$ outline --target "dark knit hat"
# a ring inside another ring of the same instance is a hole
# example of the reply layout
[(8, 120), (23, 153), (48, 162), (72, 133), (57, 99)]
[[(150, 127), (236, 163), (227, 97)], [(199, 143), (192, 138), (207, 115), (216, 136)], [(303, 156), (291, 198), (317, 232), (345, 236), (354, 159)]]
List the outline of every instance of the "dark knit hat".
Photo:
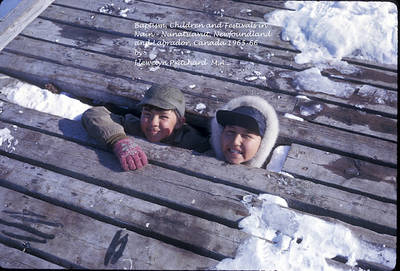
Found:
[(245, 128), (250, 131), (258, 134), (263, 138), (266, 128), (266, 120), (263, 114), (258, 110), (252, 107), (248, 106), (241, 106), (232, 110), (219, 110), (216, 114), (217, 122), (223, 126), (229, 125), (233, 125), (238, 126)]

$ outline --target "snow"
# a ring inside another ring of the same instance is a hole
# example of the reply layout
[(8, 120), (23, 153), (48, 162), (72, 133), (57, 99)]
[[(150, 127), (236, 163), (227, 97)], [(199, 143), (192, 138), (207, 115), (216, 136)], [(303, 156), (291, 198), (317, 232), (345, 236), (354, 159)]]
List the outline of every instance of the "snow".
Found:
[[(3, 143), (7, 144), (6, 148), (7, 148), (9, 152), (11, 152), (15, 150), (15, 146), (18, 144), (18, 140), (14, 138), (11, 134), (11, 131), (7, 128), (2, 128), (4, 129), (0, 129), (0, 146), (4, 145), (3, 144)], [(13, 125), (14, 129), (17, 129), (14, 127)]]
[[(328, 78), (321, 75), (321, 71), (327, 68), (333, 68), (344, 74), (357, 73), (358, 68), (340, 59), (344, 57), (358, 58), (377, 63), (397, 65), (398, 47), (398, 14), (396, 4), (389, 2), (380, 2), (342, 1), (338, 2), (330, 1), (289, 1), (284, 4), (292, 10), (279, 10), (266, 14), (264, 17), (268, 24), (277, 25), (283, 28), (281, 39), (290, 41), (294, 47), (301, 51), (295, 58), (297, 64), (312, 63), (315, 67), (294, 74), (294, 87), (298, 90), (320, 92), (346, 98), (350, 97), (354, 91), (354, 87), (346, 83), (332, 81)], [(383, 103), (387, 97), (383, 97), (378, 103)]]
[[(341, 224), (334, 224), (313, 216), (297, 213), (287, 208), (288, 205), (285, 200), (276, 196), (264, 194), (256, 197), (248, 195), (243, 198), (243, 202), (251, 214), (239, 223), (239, 227), (251, 237), (241, 244), (234, 259), (228, 258), (221, 261), (215, 268), (219, 270), (254, 270), (319, 271), (342, 270), (330, 265), (325, 260), (340, 255), (348, 258), (347, 265), (355, 266), (359, 259), (376, 262), (392, 268), (396, 265), (396, 251), (383, 246), (377, 247), (359, 240), (353, 235), (350, 230)], [(252, 204), (259, 201), (263, 204)]]
[(304, 119), (295, 115), (289, 113), (285, 113), (284, 116), (286, 118), (295, 120), (300, 121), (304, 121)]
[(49, 91), (27, 83), (19, 82), (13, 86), (6, 87), (0, 90), (0, 93), (6, 96), (9, 101), (24, 107), (62, 117), (74, 120), (80, 120), (82, 113), (92, 107), (62, 93), (60, 94), (55, 94)]
[(332, 60), (339, 60), (347, 55), (380, 63), (397, 65), (398, 43), (398, 17), (396, 4), (389, 2), (365, 2), (357, 1), (351, 2), (323, 1), (319, 2), (311, 1), (289, 1), (285, 3), (286, 7), (297, 10), (293, 11), (283, 10), (267, 14), (265, 18), (269, 24), (283, 26), (282, 39), (290, 40), (293, 45), (302, 52), (296, 58), (296, 63), (319, 62), (328, 62)]
[(271, 159), (266, 168), (268, 171), (277, 172), (281, 172), (281, 168), (282, 169), (287, 156), (290, 149), (290, 146), (286, 145), (285, 146), (281, 145), (283, 146), (277, 146), (273, 151)]
[(300, 106), (300, 114), (303, 116), (307, 116), (305, 117), (311, 116), (322, 111), (323, 110), (323, 106), (320, 104), (313, 104), (309, 105), (304, 105)]
[(201, 115), (206, 108), (206, 105), (202, 103), (198, 103), (195, 107), (194, 109), (195, 111), (200, 113)]

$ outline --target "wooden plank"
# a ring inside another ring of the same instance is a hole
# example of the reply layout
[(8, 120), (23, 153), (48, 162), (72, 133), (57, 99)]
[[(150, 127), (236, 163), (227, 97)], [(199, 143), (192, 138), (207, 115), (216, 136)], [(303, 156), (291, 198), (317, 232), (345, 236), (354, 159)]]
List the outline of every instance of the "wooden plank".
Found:
[[(153, 83), (172, 85), (181, 88), (187, 96), (186, 108), (195, 114), (207, 117), (212, 115), (214, 109), (219, 107), (232, 98), (243, 95), (256, 95), (267, 99), (279, 112), (290, 112), (294, 109), (295, 98), (287, 95), (283, 95), (244, 85), (240, 85), (212, 78), (206, 78), (188, 73), (175, 71), (160, 67), (160, 72), (156, 73), (146, 70), (141, 70), (130, 61), (112, 58), (107, 56), (85, 52), (82, 56), (80, 51), (72, 51), (74, 55), (73, 63), (64, 57), (55, 61), (48, 62), (16, 55), (11, 53), (7, 49), (0, 53), (0, 69), (2, 73), (11, 74), (15, 77), (23, 77), (25, 81), (34, 81), (44, 86), (45, 83), (52, 82), (56, 85), (61, 83), (61, 88), (75, 95), (110, 102), (112, 96), (125, 96), (118, 99), (125, 104), (132, 106), (132, 102), (125, 98), (140, 100), (145, 90)], [(105, 77), (111, 81), (95, 84), (107, 87), (103, 90), (90, 88), (86, 91), (82, 91), (90, 77), (82, 74), (82, 69), (86, 72), (97, 73), (97, 78)], [(204, 103), (207, 108), (199, 112), (195, 110), (197, 104)], [(23, 64), (22, 60), (32, 63), (29, 67)], [(121, 66), (120, 72), (115, 70), (116, 65)], [(62, 84), (66, 81), (75, 82), (74, 84)], [(61, 47), (54, 47), (57, 52)], [(75, 79), (85, 77), (79, 81)], [(197, 86), (192, 89), (190, 85)], [(69, 74), (62, 71), (69, 71)], [(100, 91), (104, 93), (95, 93)], [(107, 61), (100, 61), (102, 59)]]
[[(310, 64), (298, 64), (293, 60), (297, 53), (286, 50), (281, 50), (263, 46), (257, 46), (253, 44), (246, 44), (230, 42), (225, 39), (226, 45), (219, 44), (215, 44), (216, 38), (206, 36), (196, 37), (190, 36), (194, 33), (183, 29), (160, 29), (134, 28), (134, 23), (143, 23), (140, 21), (129, 21), (128, 23), (123, 19), (85, 11), (56, 6), (52, 6), (52, 8), (41, 15), (40, 18), (32, 23), (35, 27), (30, 26), (24, 33), (31, 35), (32, 31), (40, 31), (43, 29), (39, 22), (45, 23), (46, 21), (50, 21), (57, 25), (57, 23), (65, 23), (61, 32), (63, 39), (70, 37), (75, 39), (75, 45), (79, 47), (83, 47), (94, 44), (106, 44), (109, 42), (103, 40), (108, 36), (104, 33), (119, 35), (118, 40), (112, 45), (116, 46), (123, 45), (130, 41), (130, 56), (134, 56), (131, 51), (133, 47), (140, 47), (133, 44), (141, 44), (148, 40), (157, 44), (158, 41), (166, 41), (162, 45), (170, 44), (177, 41), (180, 36), (184, 35), (184, 41), (188, 43), (187, 47), (176, 45), (175, 48), (211, 53), (211, 54), (227, 56), (244, 60), (250, 60), (275, 66), (297, 70), (303, 70), (311, 66)], [(84, 28), (77, 31), (71, 31), (78, 26), (98, 31), (93, 35), (87, 36), (84, 32)], [(66, 11), (72, 12), (81, 19), (77, 23)], [(125, 38), (126, 36), (137, 39), (135, 41)], [(53, 31), (59, 28), (54, 29), (48, 27), (47, 30)], [(33, 29), (39, 27), (38, 30)], [(114, 53), (116, 51), (108, 51)]]
[[(126, 19), (132, 19), (144, 22), (162, 23), (168, 24), (172, 22), (182, 22), (184, 18), (191, 18), (185, 21), (194, 24), (199, 24), (195, 27), (195, 31), (205, 33), (210, 31), (210, 28), (206, 27), (206, 24), (228, 23), (233, 24), (240, 22), (249, 23), (248, 21), (221, 16), (218, 14), (206, 14), (200, 11), (177, 9), (172, 7), (168, 7), (146, 2), (134, 2), (135, 12), (131, 13), (128, 13)], [(267, 36), (263, 36), (257, 37), (260, 43), (265, 45), (279, 48), (287, 50), (298, 51), (288, 42), (279, 39), (281, 28), (273, 25), (268, 25), (266, 29), (270, 34)], [(88, 11), (97, 12), (103, 6), (110, 4), (106, 0), (86, 1), (85, 4), (75, 0), (69, 0), (68, 2), (62, 1), (55, 1), (52, 7), (56, 6), (69, 7), (82, 9)], [(237, 28), (231, 27), (228, 29), (234, 33), (245, 33), (250, 29), (246, 28)], [(248, 37), (244, 36), (239, 38), (247, 41), (254, 40), (254, 37)], [(113, 12), (113, 15), (117, 15), (117, 12)], [(121, 3), (121, 7), (124, 8), (123, 3)], [(130, 7), (127, 4), (126, 7)]]
[[(278, 8), (265, 5), (261, 6), (248, 3), (241, 3), (233, 1), (227, 0), (221, 0), (217, 1), (209, 0), (202, 1), (178, 0), (168, 0), (164, 1), (158, 0), (153, 0), (139, 1), (137, 2), (153, 3), (159, 6), (169, 6), (180, 9), (186, 9), (198, 11), (202, 11), (203, 13), (215, 15), (223, 17), (227, 17), (236, 18), (248, 21), (259, 21), (264, 22), (264, 15), (272, 12)], [(121, 9), (125, 7), (121, 5)]]
[[(335, 127), (344, 128), (350, 131), (356, 131), (367, 135), (371, 135), (390, 140), (397, 141), (397, 121), (385, 117), (373, 115), (366, 113), (320, 102), (320, 105), (324, 110), (305, 118), (308, 120), (312, 119), (317, 123), (321, 123), (325, 125), (331, 125)], [(65, 37), (59, 34), (61, 28), (60, 24), (54, 23), (47, 20), (38, 19), (33, 23), (23, 32), (37, 37), (50, 40), (46, 37), (57, 38), (59, 43), (67, 44), (73, 46), (76, 44), (76, 35), (72, 35)], [(84, 46), (89, 49), (106, 53), (112, 51), (121, 52), (116, 54), (123, 57), (132, 57), (130, 49), (136, 47), (133, 43), (132, 39), (122, 38), (118, 39), (118, 45), (115, 45), (115, 39), (112, 39), (110, 34), (110, 38), (101, 38), (94, 43), (89, 43)], [(67, 27), (71, 33), (79, 33), (83, 37), (88, 37), (95, 36), (97, 32), (70, 26), (64, 26), (63, 31)], [(221, 97), (221, 91), (213, 90), (215, 97)], [(352, 122), (348, 125), (349, 119), (357, 121), (357, 126)], [(304, 103), (298, 103), (297, 107), (305, 106)], [(179, 58), (179, 54), (176, 55), (171, 58)], [(330, 118), (323, 117), (322, 115), (326, 116), (330, 116)], [(48, 29), (54, 29), (53, 33)], [(330, 109), (328, 114), (325, 113)]]
[[(5, 188), (0, 188), (0, 201), (2, 208), (0, 216), (3, 223), (0, 224), (2, 241), (12, 240), (18, 243), (25, 243), (26, 253), (47, 256), (49, 261), (57, 261), (57, 258), (65, 261), (63, 265), (68, 268), (79, 266), (96, 269), (111, 268), (122, 269), (130, 267), (136, 269), (195, 269), (201, 267), (205, 268), (214, 266), (217, 262), (212, 259), (200, 256), (164, 243), (152, 238), (147, 238), (135, 233), (113, 225), (101, 222), (89, 217), (68, 210)], [(113, 250), (112, 241), (120, 230), (120, 242)], [(105, 256), (111, 245), (110, 256), (115, 257), (116, 263), (108, 262)], [(118, 258), (118, 249), (122, 255)], [(125, 248), (121, 243), (126, 243)]]
[[(209, 187), (209, 181), (190, 176), (154, 165), (148, 166), (146, 170), (131, 172), (123, 172), (118, 161), (113, 154), (96, 149), (84, 147), (75, 143), (22, 128), (16, 128), (11, 125), (6, 125), (18, 142), (16, 150), (8, 148), (4, 143), (0, 148), (11, 155), (18, 155), (19, 159), (29, 159), (38, 163), (42, 166), (63, 174), (89, 182), (158, 204), (162, 205), (234, 227), (239, 219), (248, 214), (247, 210), (240, 201), (247, 192), (243, 190), (235, 189), (219, 184)], [(29, 147), (34, 140), (34, 149)], [(39, 153), (44, 156), (39, 159)], [(151, 143), (146, 145), (151, 148)], [(49, 140), (46, 144), (43, 140)], [(160, 146), (161, 149), (167, 146)], [(68, 144), (68, 148), (63, 144)], [(223, 199), (219, 196), (223, 194)], [(226, 206), (231, 206), (227, 210)]]
[[(45, 11), (46, 18), (53, 18), (53, 20), (62, 20), (71, 24), (99, 29), (99, 30), (112, 29), (121, 33), (131, 36), (132, 32), (133, 22), (129, 23), (119, 18), (96, 14), (95, 19), (90, 19), (90, 13), (84, 12), (77, 10), (73, 10), (73, 15), (68, 15), (68, 9), (55, 6)], [(366, 94), (361, 91), (359, 92), (355, 91), (348, 101), (341, 97), (332, 96), (314, 91), (309, 93), (305, 90), (308, 95), (343, 103), (349, 103), (353, 105), (362, 106), (384, 112), (390, 112), (395, 115), (397, 114), (397, 93), (377, 88), (371, 87), (371, 93)], [(272, 77), (272, 73), (267, 73), (267, 86), (273, 89), (279, 89), (287, 91), (292, 91), (297, 94), (300, 91), (293, 88), (291, 78), (295, 77), (295, 72), (288, 72), (283, 72), (275, 73), (276, 78)], [(255, 60), (259, 59), (263, 54), (252, 53), (249, 51), (250, 59)], [(283, 56), (272, 60), (273, 63), (282, 63), (285, 57)], [(87, 40), (82, 45), (87, 46), (97, 41), (92, 39)], [(354, 86), (354, 90), (363, 89), (362, 85), (346, 83)], [(250, 82), (254, 85), (260, 85), (260, 80)], [(224, 50), (228, 48), (225, 46), (212, 46), (218, 48)], [(101, 38), (102, 34), (98, 33), (91, 37)], [(247, 46), (246, 50), (251, 50), (252, 46)], [(289, 59), (293, 64), (293, 55)], [(130, 48), (134, 48), (134, 44), (130, 44)], [(151, 33), (158, 30), (151, 29)], [(74, 19), (77, 15), (79, 20)], [(252, 66), (251, 70), (257, 69)], [(174, 31), (172, 28), (167, 31)], [(190, 68), (189, 65), (183, 68)], [(244, 64), (247, 62), (238, 62)], [(116, 52), (115, 48), (112, 52)], [(131, 51), (131, 56), (134, 54)], [(375, 102), (375, 95), (377, 100)], [(381, 94), (382, 91), (385, 95)], [(226, 60), (228, 64), (230, 62)], [(243, 79), (244, 77), (238, 78)]]
[(62, 269), (62, 267), (58, 265), (54, 264), (42, 259), (23, 252), (14, 248), (8, 247), (0, 243), (0, 268), (9, 269)]
[[(0, 161), (1, 173), (3, 180), (2, 186), (9, 187), (33, 197), (43, 199), (50, 203), (61, 206), (88, 216), (96, 218), (99, 213), (103, 215), (110, 216), (109, 220), (113, 220), (115, 226), (120, 220), (123, 227), (131, 231), (129, 224), (141, 224), (148, 231), (152, 231), (156, 228), (168, 228), (170, 223), (167, 218), (173, 218), (175, 226), (170, 234), (177, 235), (182, 234), (180, 225), (184, 224), (192, 229), (191, 238), (194, 243), (203, 242), (207, 240), (213, 243), (219, 251), (226, 243), (223, 239), (234, 239), (235, 247), (242, 243), (247, 236), (244, 232), (231, 229), (230, 235), (225, 229), (221, 228), (214, 233), (213, 240), (205, 239), (201, 232), (210, 230), (210, 226), (198, 221), (181, 221), (182, 214), (176, 216), (170, 212), (164, 212), (159, 209), (151, 214), (157, 216), (162, 215), (164, 218), (160, 226), (150, 216), (140, 222), (132, 222), (132, 219), (137, 219), (137, 216), (144, 217), (139, 212), (132, 210), (132, 206), (140, 206), (141, 212), (146, 212), (147, 208), (133, 199), (106, 189), (83, 183), (77, 180), (37, 167), (4, 157), (0, 157)], [(322, 217), (321, 219), (326, 220), (332, 223), (341, 224), (350, 229), (355, 237), (370, 247), (378, 248), (384, 245), (387, 249), (396, 248), (395, 239), (387, 236), (379, 234), (360, 228)], [(332, 260), (331, 264), (336, 264)], [(234, 257), (234, 254), (229, 257)], [(195, 230), (199, 228), (202, 230)]]
[(287, 138), (292, 143), (296, 143), (347, 156), (355, 156), (359, 159), (367, 160), (370, 162), (378, 164), (382, 164), (386, 166), (395, 168), (397, 163), (397, 156), (394, 154), (397, 147), (396, 143), (381, 140), (356, 134), (354, 134), (336, 129), (319, 125), (312, 125), (308, 123), (286, 118), (280, 118), (280, 136)]
[[(80, 200), (86, 196), (80, 196), (81, 192), (78, 191), (87, 191), (88, 183), (81, 189), (77, 184), (73, 182), (72, 178), (63, 179), (57, 174), (38, 169), (34, 167), (23, 167), (26, 169), (18, 168), (12, 168), (12, 172), (16, 172), (17, 175), (24, 171), (31, 175), (40, 175), (40, 183), (29, 184), (29, 181), (32, 177), (25, 176), (25, 173), (18, 177), (11, 176), (7, 176), (7, 178), (14, 181), (18, 181), (18, 184), (22, 187), (30, 189), (36, 193), (37, 192), (51, 194), (54, 198), (63, 199), (72, 203), (78, 199)], [(381, 245), (383, 244), (387, 247), (395, 247), (395, 238), (387, 236), (378, 235), (368, 230), (346, 224), (346, 227), (349, 227), (358, 238), (372, 245)], [(31, 111), (32, 112), (24, 112), (37, 121), (39, 125), (44, 125), (48, 129), (58, 122), (51, 117), (47, 121)], [(51, 185), (46, 185), (44, 182), (45, 177), (53, 182), (54, 187), (66, 186), (70, 184), (74, 189), (73, 193), (75, 194), (72, 200), (68, 198), (71, 193), (60, 188), (54, 189), (47, 189)], [(120, 203), (114, 201), (113, 203), (105, 205), (119, 205), (114, 208), (123, 212), (121, 205), (121, 201), (120, 197), (111, 197), (119, 199)], [(107, 190), (103, 188), (101, 195), (95, 191), (87, 193), (90, 195), (99, 195), (104, 199), (108, 193), (103, 192)], [(88, 202), (83, 201), (76, 204), (83, 206), (83, 208), (90, 206), (93, 196), (91, 196)], [(4, 168), (6, 167), (10, 168), (10, 163), (6, 160), (3, 164), (3, 172), (9, 172), (9, 170)], [(342, 223), (325, 217), (321, 217), (321, 219), (327, 220), (333, 223)], [(125, 198), (122, 202), (127, 205), (134, 206), (138, 204), (127, 202)], [(70, 129), (79, 130), (80, 125), (74, 127), (70, 125)], [(118, 211), (116, 215), (118, 219), (127, 220), (122, 218)], [(28, 118), (27, 121), (30, 125), (34, 125)], [(175, 157), (179, 157), (179, 153), (171, 155)], [(178, 235), (180, 231), (179, 229), (174, 230)], [(97, 203), (94, 207), (98, 212)], [(78, 122), (70, 121), (72, 123), (79, 124)], [(153, 221), (151, 221), (150, 225), (154, 225)], [(106, 212), (102, 210), (99, 212), (103, 213)], [(233, 172), (233, 167), (229, 172)], [(54, 128), (58, 127), (57, 124)], [(320, 188), (314, 187), (320, 190)], [(99, 200), (95, 201), (99, 203)], [(222, 235), (222, 232), (218, 233)]]
[(398, 86), (397, 85), (397, 71), (394, 72), (380, 69), (373, 67), (369, 67), (357, 66), (357, 71), (350, 73), (342, 72), (334, 68), (329, 68), (321, 70), (321, 74), (326, 76), (330, 78), (340, 79), (346, 81), (354, 82), (360, 84), (366, 84), (380, 88), (385, 88), (389, 90), (397, 90)]
[(314, 149), (296, 144), (292, 144), (283, 168), (282, 170), (291, 174), (301, 177), (311, 178), (318, 181), (331, 184), (340, 187), (346, 188), (364, 193), (374, 197), (383, 198), (396, 204), (397, 198), (397, 170), (392, 168), (383, 167), (362, 161)]
[(311, 100), (306, 100), (299, 98), (294, 109), (293, 114), (308, 121), (340, 128), (350, 131), (385, 139), (395, 142), (397, 142), (397, 119), (388, 118), (380, 115), (338, 106)]
[[(397, 157), (391, 155), (396, 148), (396, 143), (383, 141), (368, 137), (317, 125), (295, 121), (284, 118), (280, 118), (280, 136), (288, 138), (294, 142), (301, 142), (324, 148), (332, 149), (358, 156), (362, 159), (372, 159), (393, 165), (397, 164)], [(192, 113), (196, 114), (196, 105), (202, 103), (206, 105), (206, 109), (202, 112), (202, 116), (212, 116), (218, 108), (216, 100), (206, 99), (208, 98), (199, 99), (198, 96), (187, 99), (187, 110)], [(105, 64), (95, 64), (94, 68), (98, 65), (107, 65), (107, 69), (115, 71), (123, 76), (127, 74), (134, 73), (135, 69), (130, 69), (128, 61), (125, 66), (120, 64), (121, 60), (118, 61), (109, 57), (91, 54), (95, 57), (98, 57), (97, 61), (101, 61)], [(15, 76), (22, 70), (27, 69), (35, 69), (34, 73), (43, 72), (46, 66), (30, 65), (26, 65), (26, 63), (32, 63), (31, 61), (19, 63), (17, 58), (13, 57), (6, 65), (16, 69)], [(168, 76), (165, 72), (162, 78), (167, 78), (172, 81), (167, 82), (168, 85), (175, 85), (182, 84), (185, 80), (181, 81), (172, 76)], [(84, 87), (79, 93), (72, 93), (78, 96), (84, 96), (87, 91)], [(50, 80), (42, 75), (35, 78), (47, 82)], [(82, 57), (81, 63), (87, 63), (88, 59), (79, 55), (75, 59)], [(59, 77), (59, 70), (49, 69), (54, 74)], [(207, 93), (210, 89), (204, 88), (202, 93)], [(135, 93), (136, 97), (140, 96), (143, 92)], [(115, 69), (114, 65), (121, 65), (119, 69)], [(335, 143), (339, 137), (342, 142)], [(67, 74), (66, 77), (71, 77), (71, 74)], [(205, 81), (202, 77), (197, 79)], [(151, 77), (150, 73), (145, 77)], [(230, 95), (228, 92), (224, 95)], [(97, 96), (102, 96), (98, 93)], [(4, 52), (0, 55), (6, 54)], [(127, 94), (129, 90), (124, 93)]]
[(4, 18), (0, 20), (0, 51), (13, 39), (31, 22), (44, 10), (55, 0), (41, 0), (35, 1), (25, 0), (21, 0), (21, 2)]
[(397, 65), (388, 64), (376, 63), (371, 61), (360, 59), (349, 57), (344, 57), (342, 60), (352, 64), (357, 65), (375, 68), (377, 69), (386, 70), (390, 71), (397, 72)]
[[(372, 69), (359, 66), (357, 72), (349, 73), (341, 73), (333, 68), (324, 70), (322, 74), (332, 77), (339, 78), (353, 82), (368, 84), (393, 90), (397, 89), (397, 72), (392, 72)], [(162, 6), (161, 11), (159, 5), (154, 4), (160, 12), (155, 15), (160, 15), (160, 19), (156, 16), (152, 16), (152, 13), (145, 13), (146, 8), (150, 12), (147, 1), (144, 3), (137, 2), (134, 6), (139, 12), (136, 11), (132, 14), (128, 14), (127, 18), (138, 20), (137, 13), (144, 12), (144, 17), (140, 17), (141, 21), (157, 23), (163, 23), (168, 25), (171, 23), (182, 21), (192, 23), (194, 19), (191, 14), (192, 10)], [(245, 39), (246, 41), (255, 40), (265, 44), (265, 40), (278, 40), (282, 43), (283, 42), (289, 43), (289, 42), (281, 40), (280, 35), (282, 28), (274, 26), (269, 26), (267, 30), (254, 28), (254, 32), (263, 32), (268, 31), (273, 28), (272, 34), (266, 38), (253, 37)], [(195, 21), (198, 23), (202, 22), (205, 26), (206, 22), (213, 23), (213, 19), (216, 15), (219, 21), (219, 22), (242, 23), (248, 23), (248, 21), (241, 20), (237, 18), (230, 18), (216, 14), (204, 14), (202, 9), (196, 10), (196, 12), (200, 14), (196, 17), (205, 15), (205, 21)], [(204, 29), (199, 31), (212, 33), (215, 31), (231, 32), (232, 31), (249, 32), (249, 29), (244, 28), (240, 29), (235, 27), (214, 29), (216, 28), (203, 27)], [(96, 2), (90, 11), (97, 11), (99, 3), (100, 4), (106, 5), (108, 1)], [(80, 4), (80, 6), (73, 4), (73, 6), (86, 9), (89, 6)], [(72, 17), (78, 17), (74, 10)], [(179, 19), (175, 18), (175, 14), (180, 14)], [(195, 27), (197, 32), (202, 27)], [(187, 30), (191, 28), (185, 27), (182, 29)], [(68, 10), (63, 9), (67, 14)], [(142, 4), (146, 5), (143, 7), (140, 5)], [(296, 65), (294, 61), (292, 65)], [(130, 34), (133, 32), (130, 29)], [(112, 20), (116, 19), (114, 16)], [(168, 16), (172, 14), (172, 17)], [(85, 16), (88, 18), (91, 16)], [(103, 24), (101, 27), (104, 28)]]
[[(184, 9), (189, 9), (218, 15), (222, 16), (255, 21), (264, 21), (264, 15), (272, 12), (276, 9), (264, 6), (262, 7), (249, 4), (245, 5), (231, 2), (226, 0), (209, 2), (200, 4), (196, 2), (186, 0), (170, 1), (153, 0), (145, 2), (151, 2), (158, 5), (168, 5), (178, 9), (184, 7)], [(349, 73), (344, 73), (339, 71), (334, 68), (325, 69), (320, 73), (329, 77), (338, 78), (349, 80), (360, 83), (365, 83), (379, 87), (387, 88), (393, 90), (397, 90), (397, 71), (393, 72), (372, 68), (366, 68), (359, 66), (357, 72)]]
[(284, 9), (293, 10), (285, 7), (285, 2), (287, 1), (269, 1), (251, 0), (231, 0), (233, 1), (241, 3), (246, 3), (255, 5), (260, 6), (266, 6), (273, 7), (281, 9)]
[[(107, 189), (103, 187), (88, 183), (35, 166), (2, 156), (0, 156), (0, 171), (3, 172), (2, 176), (3, 186), (12, 188), (20, 192), (29, 191), (24, 193), (37, 198), (46, 197), (46, 201), (95, 218), (103, 221), (111, 221), (121, 227), (125, 227), (139, 233), (188, 250), (202, 255), (221, 259), (227, 257), (235, 258), (237, 246), (249, 237), (246, 233), (226, 226), (168, 208)], [(195, 200), (191, 205), (196, 206)], [(221, 199), (225, 195), (221, 193)], [(230, 205), (226, 205), (227, 210)]]
[[(244, 166), (230, 165), (210, 157), (205, 156), (193, 155), (191, 151), (162, 145), (152, 144), (137, 137), (136, 141), (141, 145), (151, 162), (155, 164), (207, 180), (239, 188), (256, 193), (267, 193), (281, 196), (288, 201), (291, 208), (305, 211), (313, 214), (334, 217), (351, 224), (360, 226), (380, 232), (395, 234), (396, 222), (396, 206), (392, 204), (379, 202), (361, 195), (357, 195), (344, 191), (296, 178), (288, 178), (278, 174), (267, 172), (263, 169), (251, 168)], [(19, 141), (20, 146), (10, 153), (4, 146), (1, 147), (3, 152), (26, 159), (41, 159), (40, 163), (56, 168), (62, 161), (52, 161), (51, 156), (64, 157), (65, 162), (64, 169), (98, 178), (104, 183), (104, 176), (108, 176), (107, 180), (112, 180), (113, 183), (127, 185), (136, 189), (140, 182), (140, 175), (145, 173), (151, 176), (160, 172), (152, 170), (155, 166), (148, 166), (145, 170), (132, 173), (120, 174), (110, 171), (109, 168), (118, 167), (117, 163), (113, 157), (106, 161), (106, 153), (101, 160), (107, 167), (99, 167), (91, 160), (97, 160), (95, 151), (88, 148), (85, 152), (85, 161), (81, 161), (82, 157), (78, 156), (69, 157), (74, 153), (82, 152), (81, 148), (74, 144), (18, 127), (18, 133), (14, 135)], [(228, 203), (231, 209), (225, 211), (222, 215), (229, 219), (233, 216), (241, 217), (237, 214), (244, 214), (240, 207)], [(162, 188), (164, 184), (151, 177), (147, 177), (144, 186), (148, 185), (150, 179), (154, 186), (161, 188), (156, 192), (142, 188), (145, 193), (151, 192), (160, 195), (164, 192)], [(64, 134), (58, 125), (51, 128), (47, 125), (58, 122), (35, 121), (43, 129), (51, 129), (53, 133)], [(24, 134), (31, 134), (38, 142), (34, 145), (23, 142)], [(31, 123), (33, 110), (25, 109), (21, 116)], [(180, 205), (190, 206), (193, 196), (183, 199), (180, 195)], [(55, 145), (61, 144), (71, 153), (51, 148), (53, 141)], [(80, 124), (73, 121), (65, 120), (71, 129), (74, 125), (78, 128)], [(199, 206), (208, 210), (210, 205), (210, 199), (205, 199), (208, 207), (202, 207), (200, 200)], [(136, 177), (134, 183), (129, 181), (131, 175)], [(196, 183), (191, 181), (188, 187), (193, 187)], [(13, 129), (11, 125), (2, 124), (3, 127), (9, 127)], [(3, 107), (2, 115), (6, 112)], [(234, 194), (229, 197), (237, 198)], [(22, 146), (28, 144), (27, 149)], [(32, 154), (37, 153), (38, 158)], [(75, 161), (71, 166), (70, 161)], [(170, 200), (176, 199), (170, 196)], [(218, 209), (214, 207), (213, 212)], [(60, 141), (64, 143), (55, 143)]]
[[(345, 154), (356, 155), (358, 159), (377, 160), (374, 162), (380, 163), (394, 167), (397, 162), (397, 157), (393, 155), (393, 151), (397, 148), (395, 143), (380, 140), (327, 127), (316, 125), (309, 123), (305, 123), (281, 117), (280, 120), (280, 136), (286, 138), (291, 142), (305, 144), (309, 146), (315, 147), (334, 152)], [(188, 110), (196, 114), (195, 107), (200, 101), (206, 104), (209, 114), (214, 114), (218, 107), (210, 104), (216, 101), (204, 99), (201, 100), (192, 98), (187, 100)], [(72, 93), (78, 96), (84, 96), (87, 89), (81, 89), (81, 93)], [(121, 73), (130, 72), (129, 70), (122, 66), (120, 70)], [(16, 67), (15, 58), (12, 58), (10, 63), (12, 67)], [(29, 65), (29, 67), (36, 67), (40, 73), (42, 67), (35, 65)], [(18, 65), (22, 68), (28, 65)], [(42, 81), (47, 79), (41, 76)], [(141, 95), (137, 93), (136, 95)]]

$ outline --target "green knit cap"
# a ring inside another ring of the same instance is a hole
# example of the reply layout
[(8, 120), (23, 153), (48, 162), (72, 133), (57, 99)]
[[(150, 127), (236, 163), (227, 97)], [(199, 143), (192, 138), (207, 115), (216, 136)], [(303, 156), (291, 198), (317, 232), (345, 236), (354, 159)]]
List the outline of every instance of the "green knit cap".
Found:
[(177, 110), (179, 114), (183, 117), (185, 113), (185, 99), (183, 93), (178, 89), (173, 87), (157, 85), (152, 85), (145, 93), (144, 97), (138, 105), (140, 106), (147, 105), (151, 105), (167, 110)]

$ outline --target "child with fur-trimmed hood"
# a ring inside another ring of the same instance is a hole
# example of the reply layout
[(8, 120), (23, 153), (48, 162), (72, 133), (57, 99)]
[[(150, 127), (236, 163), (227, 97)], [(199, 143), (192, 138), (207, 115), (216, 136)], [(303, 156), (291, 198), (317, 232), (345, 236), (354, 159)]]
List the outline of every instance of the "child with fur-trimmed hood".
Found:
[(232, 164), (244, 164), (253, 167), (262, 167), (266, 161), (270, 154), (278, 136), (279, 130), (279, 124), (276, 112), (272, 106), (266, 101), (260, 97), (256, 96), (243, 96), (234, 99), (227, 103), (224, 107), (217, 111), (216, 115), (211, 122), (211, 144), (217, 158), (228, 162)]

